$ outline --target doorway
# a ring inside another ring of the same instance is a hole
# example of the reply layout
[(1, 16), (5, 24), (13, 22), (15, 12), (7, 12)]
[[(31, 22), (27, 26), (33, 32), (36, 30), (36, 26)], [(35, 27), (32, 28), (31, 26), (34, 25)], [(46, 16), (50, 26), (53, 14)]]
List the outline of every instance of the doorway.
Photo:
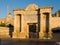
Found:
[(36, 24), (34, 23), (30, 24), (29, 25), (29, 38), (37, 38), (37, 34), (36, 29), (37, 31), (36, 26)]

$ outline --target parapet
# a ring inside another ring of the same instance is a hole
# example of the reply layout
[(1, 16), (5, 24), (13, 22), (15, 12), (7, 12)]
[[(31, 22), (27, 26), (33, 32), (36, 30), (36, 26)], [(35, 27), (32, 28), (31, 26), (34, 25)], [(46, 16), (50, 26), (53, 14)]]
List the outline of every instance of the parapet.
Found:
[(42, 6), (39, 8), (49, 8), (53, 9), (53, 6)]

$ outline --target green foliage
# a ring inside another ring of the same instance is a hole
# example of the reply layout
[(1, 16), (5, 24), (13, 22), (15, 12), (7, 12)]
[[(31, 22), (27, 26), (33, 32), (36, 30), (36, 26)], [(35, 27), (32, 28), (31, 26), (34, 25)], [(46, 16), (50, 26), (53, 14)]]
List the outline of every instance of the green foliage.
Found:
[(6, 25), (6, 24), (1, 22), (0, 27), (12, 27), (14, 26), (10, 24)]
[(5, 26), (7, 27), (13, 27), (13, 25), (9, 24), (7, 25)]
[(0, 27), (5, 27), (5, 25), (6, 24), (2, 23), (1, 22)]
[(4, 25), (7, 27), (9, 27), (9, 23), (8, 25)]

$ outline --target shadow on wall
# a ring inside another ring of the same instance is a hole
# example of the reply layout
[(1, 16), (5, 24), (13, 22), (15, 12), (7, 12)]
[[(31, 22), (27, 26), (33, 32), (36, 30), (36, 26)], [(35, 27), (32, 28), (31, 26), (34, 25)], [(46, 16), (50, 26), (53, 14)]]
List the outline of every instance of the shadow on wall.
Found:
[(38, 9), (37, 12), (38, 20), (37, 18), (38, 22), (38, 28), (37, 37), (39, 38), (40, 26), (40, 19), (41, 21), (40, 16), (40, 9)]
[(53, 28), (52, 31), (54, 33), (60, 33), (60, 27), (55, 27), (57, 28)]
[(9, 34), (12, 39), (12, 33), (14, 30), (14, 29), (13, 25), (9, 24), (8, 28), (9, 26)]
[(38, 15), (37, 13), (38, 19), (38, 32), (40, 32), (40, 9), (36, 10), (38, 11)]
[(1, 38), (0, 40), (0, 45), (1, 45)]
[(53, 35), (52, 33), (53, 37), (53, 39), (58, 40), (60, 39), (60, 35), (59, 37), (60, 33), (60, 27), (54, 27), (56, 28), (52, 28)]

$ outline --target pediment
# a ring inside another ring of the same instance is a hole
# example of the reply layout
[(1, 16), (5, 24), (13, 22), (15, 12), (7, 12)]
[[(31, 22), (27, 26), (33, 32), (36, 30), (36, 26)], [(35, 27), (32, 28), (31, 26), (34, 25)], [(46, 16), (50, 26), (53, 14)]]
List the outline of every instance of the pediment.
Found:
[(31, 4), (27, 6), (29, 7), (26, 8), (26, 10), (33, 11), (38, 9), (38, 6), (35, 4)]

